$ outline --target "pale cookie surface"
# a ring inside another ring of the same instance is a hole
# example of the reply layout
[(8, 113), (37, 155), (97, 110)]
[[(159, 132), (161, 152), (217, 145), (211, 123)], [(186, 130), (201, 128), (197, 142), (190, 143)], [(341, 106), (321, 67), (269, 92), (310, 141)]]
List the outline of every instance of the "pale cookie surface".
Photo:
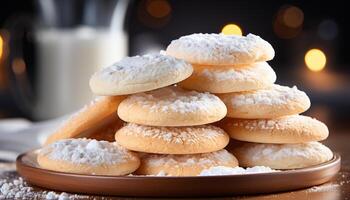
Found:
[(110, 143), (106, 141), (100, 141), (82, 138), (78, 139), (71, 139), (61, 140), (42, 148), (39, 153), (37, 159), (40, 166), (46, 169), (57, 171), (82, 174), (111, 175), (125, 175), (133, 172), (139, 167), (140, 161), (136, 154), (133, 153), (122, 147), (116, 143)]
[(308, 142), (310, 143), (288, 144), (268, 144), (246, 143), (240, 145), (232, 150), (232, 151), (239, 161), (240, 166), (247, 167), (251, 167), (260, 165), (269, 167), (275, 169), (293, 169), (307, 167), (323, 163), (332, 159), (333, 155), (332, 151), (329, 148), (318, 142)]
[(217, 121), (225, 117), (227, 110), (225, 104), (215, 95), (207, 93), (201, 93), (193, 91), (189, 91), (176, 87), (166, 87), (153, 91), (131, 95), (123, 101), (121, 103), (118, 108), (118, 114), (121, 119), (125, 121), (144, 125), (157, 126), (187, 126), (207, 124)]
[(192, 74), (193, 70), (192, 66), (184, 61), (169, 56), (158, 54), (151, 54), (147, 55), (130, 57), (125, 58), (111, 66), (102, 69), (93, 75), (90, 80), (90, 87), (95, 94), (108, 96), (130, 94), (152, 90), (171, 85), (184, 80)]
[(184, 36), (172, 41), (166, 50), (166, 54), (185, 60), (193, 64), (214, 65), (234, 65), (249, 64), (262, 61), (267, 61), (273, 58), (275, 53), (273, 48), (269, 43), (258, 36), (249, 33), (247, 36), (241, 36), (217, 34), (206, 34), (198, 33)]
[(224, 148), (229, 143), (229, 136), (221, 129), (214, 126), (208, 125), (189, 127), (158, 127), (146, 126), (130, 123), (118, 130), (115, 136), (117, 142), (121, 145), (128, 149), (141, 152), (165, 154), (182, 154), (205, 153), (219, 150)]
[(160, 174), (172, 176), (196, 176), (200, 174), (202, 170), (217, 166), (221, 166), (234, 167), (238, 166), (238, 162), (236, 158), (224, 149), (219, 151), (208, 153), (201, 154), (183, 155), (176, 155), (154, 154), (143, 154), (141, 157), (141, 164), (140, 168), (136, 172), (136, 174), (143, 175), (158, 175)]
[(329, 133), (327, 126), (323, 123), (317, 120), (307, 116), (297, 115), (288, 116), (272, 119), (239, 119), (227, 118), (220, 123), (222, 128), (230, 134), (231, 138), (242, 141), (261, 143), (274, 143), (278, 144), (289, 143), (300, 143), (314, 141), (319, 141), (323, 140), (327, 138)]
[(227, 107), (227, 116), (233, 118), (256, 119), (260, 118), (265, 119), (274, 118), (288, 115), (299, 114), (307, 110), (310, 106), (310, 101), (307, 95), (302, 91), (298, 90), (296, 86), (292, 87), (292, 88), (275, 84), (268, 88), (254, 91), (241, 92), (237, 93), (232, 93), (222, 94), (218, 95), (223, 101)]
[(47, 138), (45, 144), (49, 144), (61, 139), (88, 137), (101, 127), (111, 123), (118, 123), (119, 120), (116, 114), (117, 108), (119, 104), (125, 97), (123, 96), (116, 96), (114, 97), (97, 97), (92, 101), (77, 112), (75, 113), (62, 123), (54, 133)]
[(187, 79), (179, 83), (180, 86), (187, 89), (191, 89), (199, 91), (204, 91), (214, 93), (225, 93), (245, 91), (256, 90), (266, 88), (271, 86), (276, 80), (276, 75), (272, 68), (265, 62), (260, 62), (248, 65), (236, 67), (232, 66), (215, 66), (197, 65), (193, 65), (194, 73)]

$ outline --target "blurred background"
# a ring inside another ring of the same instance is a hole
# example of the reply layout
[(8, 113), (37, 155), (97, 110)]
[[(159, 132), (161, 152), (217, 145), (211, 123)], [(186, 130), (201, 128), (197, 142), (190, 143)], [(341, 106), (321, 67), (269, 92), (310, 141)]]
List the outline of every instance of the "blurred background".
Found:
[(269, 62), (276, 72), (278, 78), (277, 83), (291, 86), (296, 85), (310, 96), (312, 105), (307, 114), (326, 122), (333, 129), (348, 129), (350, 116), (350, 58), (348, 49), (350, 44), (348, 22), (348, 9), (344, 3), (333, 1), (264, 1), (222, 0), (218, 1), (182, 0), (140, 0), (136, 1), (118, 0), (12, 0), (1, 2), (0, 13), (0, 118), (23, 118), (33, 121), (52, 119), (66, 114), (78, 109), (92, 98), (88, 83), (91, 74), (99, 68), (110, 64), (125, 56), (157, 52), (166, 47), (171, 40), (187, 34), (202, 32), (245, 35), (249, 33), (257, 34), (271, 43), (275, 49), (276, 53), (275, 59)]

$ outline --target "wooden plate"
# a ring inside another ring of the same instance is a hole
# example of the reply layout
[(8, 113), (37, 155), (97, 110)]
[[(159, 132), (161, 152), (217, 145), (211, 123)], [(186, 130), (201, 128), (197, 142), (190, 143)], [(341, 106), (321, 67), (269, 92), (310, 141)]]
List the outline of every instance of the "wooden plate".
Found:
[(37, 164), (35, 150), (21, 155), (17, 159), (17, 171), (26, 181), (34, 185), (53, 190), (75, 193), (93, 194), (141, 197), (189, 197), (212, 196), (226, 196), (247, 194), (268, 193), (299, 189), (325, 183), (335, 176), (340, 169), (340, 158), (339, 154), (335, 154), (333, 159), (328, 162), (315, 166), (306, 168), (270, 173), (241, 175), (207, 176), (169, 177), (135, 176), (107, 176), (85, 175), (59, 172), (42, 169)]

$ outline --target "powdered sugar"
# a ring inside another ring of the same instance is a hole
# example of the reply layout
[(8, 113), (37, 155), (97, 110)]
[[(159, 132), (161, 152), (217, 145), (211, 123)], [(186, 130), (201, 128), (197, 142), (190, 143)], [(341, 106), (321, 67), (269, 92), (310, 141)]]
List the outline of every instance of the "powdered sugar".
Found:
[(247, 105), (285, 105), (289, 104), (292, 102), (308, 102), (310, 105), (310, 101), (306, 94), (302, 91), (298, 90), (296, 86), (292, 87), (292, 88), (275, 84), (270, 88), (264, 89), (248, 92), (243, 92), (235, 94), (223, 95), (223, 99), (228, 99), (224, 102), (230, 102), (234, 108), (236, 106)]
[(209, 67), (200, 72), (199, 76), (204, 76), (211, 80), (216, 81), (225, 81), (227, 80), (241, 82), (256, 82), (256, 81), (261, 79), (262, 74), (267, 78), (266, 82), (271, 82), (271, 83), (275, 82), (276, 78), (276, 75), (272, 68), (265, 62), (259, 62), (247, 67), (228, 68), (213, 67)]
[(215, 166), (219, 166), (232, 163), (236, 161), (235, 157), (225, 150), (224, 149), (219, 151), (209, 153), (182, 155), (159, 154), (144, 154), (142, 155), (143, 159), (142, 160), (147, 164), (145, 165), (154, 166), (161, 166), (165, 165), (170, 166), (180, 166), (178, 167), (189, 166), (198, 165), (202, 167)]
[(124, 128), (129, 130), (125, 132), (129, 135), (138, 135), (143, 137), (147, 137), (160, 139), (168, 143), (176, 143), (180, 144), (187, 143), (193, 144), (202, 142), (204, 140), (202, 139), (215, 141), (218, 138), (223, 137), (227, 134), (223, 130), (217, 127), (209, 125), (205, 125), (192, 127), (160, 127), (146, 126), (140, 125), (133, 123), (128, 123)]
[(95, 73), (92, 77), (92, 79), (100, 79), (108, 82), (117, 84), (121, 86), (123, 85), (142, 84), (149, 82), (157, 82), (157, 79), (160, 78), (166, 74), (173, 74), (174, 76), (185, 73), (189, 76), (192, 72), (192, 66), (184, 61), (166, 55), (156, 54), (148, 54), (148, 55), (129, 57), (127, 57), (119, 61), (108, 67), (106, 67)]
[(200, 111), (209, 113), (216, 109), (226, 109), (226, 108), (222, 101), (216, 96), (212, 94), (208, 93), (201, 93), (194, 91), (187, 91), (177, 87), (168, 87), (149, 92), (136, 94), (129, 96), (126, 100), (131, 107), (135, 104), (141, 105), (144, 108), (148, 109), (152, 112), (172, 112), (185, 113), (196, 112)]
[(82, 138), (83, 139), (71, 139), (61, 140), (49, 145), (50, 146), (45, 146), (41, 149), (39, 154), (50, 157), (49, 159), (66, 161), (78, 164), (100, 165), (103, 164), (111, 164), (127, 162), (130, 157), (130, 152), (116, 143), (110, 143), (106, 141), (100, 141)]
[(259, 160), (263, 158), (268, 158), (272, 160), (280, 160), (293, 157), (297, 157), (307, 159), (320, 155), (328, 160), (329, 160), (333, 157), (333, 153), (329, 148), (318, 142), (308, 142), (310, 143), (288, 144), (252, 144), (254, 143), (244, 144), (250, 146), (246, 151), (247, 156), (251, 157), (252, 160)]
[(200, 33), (198, 34), (194, 34), (183, 36), (176, 40), (173, 40), (167, 48), (166, 53), (175, 57), (183, 59), (192, 63), (203, 64), (219, 64), (223, 63), (230, 64), (245, 64), (260, 61), (269, 60), (274, 57), (274, 50), (270, 44), (258, 36), (249, 33), (246, 37), (242, 36), (215, 34), (204, 34)]
[(88, 199), (88, 196), (81, 196), (70, 194), (63, 192), (62, 193), (58, 193), (51, 191), (37, 191), (26, 183), (21, 177), (19, 177), (11, 180), (5, 179), (1, 179), (0, 182), (0, 199), (37, 199), (58, 200), (63, 200), (84, 199)]
[(262, 166), (256, 166), (249, 168), (249, 167), (245, 169), (241, 167), (237, 167), (239, 166), (232, 168), (233, 167), (220, 166), (216, 166), (208, 169), (204, 169), (200, 174), (199, 176), (227, 175), (243, 174), (247, 174), (266, 173), (275, 172), (279, 170), (274, 170), (268, 167)]
[(308, 124), (312, 124), (317, 125), (321, 127), (322, 126), (326, 131), (327, 127), (324, 124), (317, 120), (313, 118), (307, 116), (299, 115), (290, 115), (288, 116), (282, 117), (274, 119), (241, 119), (236, 119), (232, 121), (232, 126), (240, 127), (244, 127), (244, 129), (251, 130), (261, 129), (264, 130), (283, 130), (292, 127), (296, 126), (296, 124), (301, 124), (299, 123)]

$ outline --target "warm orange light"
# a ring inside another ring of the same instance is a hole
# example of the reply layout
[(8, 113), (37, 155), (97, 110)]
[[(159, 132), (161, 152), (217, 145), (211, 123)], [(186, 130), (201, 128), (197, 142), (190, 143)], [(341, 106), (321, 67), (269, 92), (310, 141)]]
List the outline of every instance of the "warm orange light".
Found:
[(317, 72), (323, 70), (326, 64), (326, 56), (323, 51), (322, 51), (319, 49), (310, 49), (305, 55), (304, 59), (307, 67), (308, 67), (309, 70)]
[(222, 28), (222, 29), (221, 33), (225, 35), (237, 35), (242, 36), (243, 33), (241, 28), (238, 25), (234, 24), (228, 24), (226, 25)]
[(0, 34), (0, 60), (2, 58), (3, 52), (3, 42), (4, 44), (2, 36)]
[(18, 75), (24, 73), (26, 69), (26, 65), (23, 59), (21, 58), (15, 58), (12, 63), (12, 69), (14, 73)]
[(283, 21), (285, 25), (292, 28), (296, 28), (302, 25), (302, 24), (304, 20), (304, 15), (303, 11), (299, 8), (295, 6), (290, 6), (286, 8), (283, 14)]
[(146, 3), (146, 9), (149, 14), (153, 17), (158, 18), (163, 18), (169, 15), (171, 11), (171, 7), (168, 1), (166, 0), (148, 0)]

